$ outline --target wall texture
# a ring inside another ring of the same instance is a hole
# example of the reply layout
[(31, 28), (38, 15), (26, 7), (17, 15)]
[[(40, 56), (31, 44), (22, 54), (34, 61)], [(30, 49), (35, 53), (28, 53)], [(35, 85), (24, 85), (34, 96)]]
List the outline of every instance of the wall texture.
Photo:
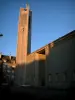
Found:
[(34, 63), (35, 59), (35, 54), (31, 54), (27, 56), (26, 67), (26, 84), (33, 85), (34, 83), (34, 79), (35, 67), (35, 61)]
[(45, 84), (45, 55), (40, 54), (36, 53), (32, 53), (34, 54), (31, 54), (28, 56), (27, 57), (26, 72), (26, 84), (32, 85), (35, 86), (39, 86), (43, 84), (43, 80)]
[(71, 38), (64, 39), (59, 42), (58, 42), (55, 44), (54, 45), (52, 48), (50, 43), (47, 48), (49, 52), (48, 53), (46, 57), (46, 85), (50, 86), (48, 87), (62, 88), (66, 88), (73, 84), (74, 78), (73, 76), (75, 68), (75, 60), (74, 62), (75, 56), (75, 37), (71, 37)]
[(39, 86), (45, 86), (45, 64), (46, 56), (42, 54), (38, 54), (39, 60), (38, 64), (39, 62), (38, 68), (38, 74)]

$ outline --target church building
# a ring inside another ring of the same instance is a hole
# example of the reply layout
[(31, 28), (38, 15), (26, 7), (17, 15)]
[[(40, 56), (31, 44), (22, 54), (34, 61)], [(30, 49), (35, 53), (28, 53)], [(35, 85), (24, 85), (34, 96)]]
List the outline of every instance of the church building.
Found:
[(15, 70), (14, 83), (17, 85), (27, 85), (39, 87), (37, 86), (43, 86), (53, 88), (66, 88), (70, 87), (75, 86), (75, 53), (75, 30), (71, 31), (73, 32), (68, 33), (65, 35), (50, 43), (49, 43), (43, 47), (31, 53), (31, 37), (32, 19), (32, 12), (29, 7), (29, 5), (26, 5), (26, 8), (20, 8), (20, 13), (19, 17), (18, 30), (17, 47), (16, 51), (17, 51), (15, 59)]

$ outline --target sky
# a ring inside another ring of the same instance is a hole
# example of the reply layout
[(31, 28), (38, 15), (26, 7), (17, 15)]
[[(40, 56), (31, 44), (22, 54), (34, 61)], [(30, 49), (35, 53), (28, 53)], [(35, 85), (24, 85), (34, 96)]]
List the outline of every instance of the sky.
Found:
[(3, 35), (3, 37), (0, 37), (0, 52), (5, 55), (9, 55), (16, 56), (17, 39), (18, 31), (18, 23), (20, 7), (26, 8), (26, 3), (28, 2), (32, 11), (32, 28), (31, 45), (31, 52), (32, 52), (38, 49), (55, 40), (74, 30), (75, 30), (75, 0), (0, 0), (0, 33), (4, 34)]

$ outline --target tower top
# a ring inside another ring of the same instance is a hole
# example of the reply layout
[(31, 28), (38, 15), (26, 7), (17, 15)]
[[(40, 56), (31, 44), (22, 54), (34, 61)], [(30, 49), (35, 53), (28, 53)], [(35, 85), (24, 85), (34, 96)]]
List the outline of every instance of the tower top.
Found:
[(28, 9), (30, 8), (28, 2), (26, 5), (27, 10)]

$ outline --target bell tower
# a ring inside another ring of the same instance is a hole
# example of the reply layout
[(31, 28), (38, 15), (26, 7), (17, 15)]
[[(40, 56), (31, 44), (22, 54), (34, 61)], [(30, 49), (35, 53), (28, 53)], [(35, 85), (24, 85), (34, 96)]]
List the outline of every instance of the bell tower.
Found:
[(26, 59), (26, 57), (30, 52), (31, 54), (31, 26), (32, 12), (30, 9), (28, 4), (27, 3), (26, 8), (20, 8), (19, 22), (18, 25), (18, 35), (17, 48), (16, 62), (17, 64), (21, 64), (25, 63)]
[(25, 84), (26, 70), (26, 65), (25, 67), (26, 62), (26, 58), (29, 53), (31, 53), (31, 26), (32, 12), (30, 9), (28, 4), (27, 3), (26, 8), (20, 8), (19, 22), (18, 25), (18, 32), (17, 47), (16, 62), (16, 68), (15, 73), (16, 71), (15, 76), (15, 80), (16, 84), (23, 85), (21, 84)]

